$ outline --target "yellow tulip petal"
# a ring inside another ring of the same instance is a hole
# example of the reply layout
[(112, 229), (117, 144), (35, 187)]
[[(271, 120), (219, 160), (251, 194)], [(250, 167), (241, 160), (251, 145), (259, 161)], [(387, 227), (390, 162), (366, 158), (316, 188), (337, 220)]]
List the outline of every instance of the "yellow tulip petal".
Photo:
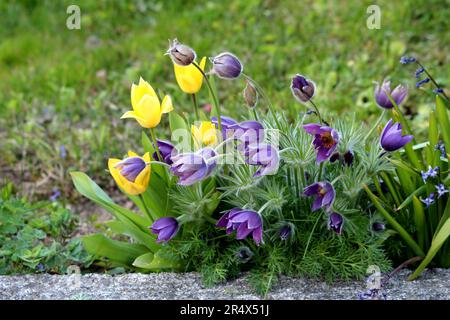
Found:
[(163, 113), (167, 113), (173, 111), (172, 99), (171, 98), (169, 95), (165, 95), (163, 99), (161, 105), (161, 112)]
[(142, 98), (146, 95), (148, 95), (157, 98), (156, 92), (154, 90), (151, 85), (147, 82), (141, 77), (138, 85), (133, 84), (131, 90), (131, 101), (133, 109), (136, 110), (139, 103)]
[(151, 160), (150, 154), (151, 153), (147, 152), (141, 157), (143, 158), (145, 162), (150, 162)]
[(134, 185), (136, 188), (142, 190), (142, 192), (144, 192), (148, 185), (150, 177), (150, 173), (151, 171), (150, 166), (146, 166), (146, 168), (139, 173), (135, 180)]
[(141, 119), (137, 119), (141, 126), (148, 128), (153, 128), (157, 126), (160, 122), (161, 118), (161, 113), (160, 106), (158, 98), (149, 95), (145, 95), (140, 101), (137, 106), (136, 111), (140, 118)]
[(130, 118), (144, 120), (146, 119), (144, 119), (137, 114), (137, 113), (133, 111), (129, 111), (127, 112), (121, 116), (121, 119)]
[[(202, 86), (203, 76), (199, 70), (192, 64), (185, 66), (180, 66), (174, 63), (174, 69), (177, 82), (183, 92), (191, 94), (196, 93), (200, 90), (201, 86)], [(206, 62), (206, 57), (203, 57), (199, 65), (202, 70), (204, 70)]]
[(120, 188), (125, 190), (125, 186), (127, 181), (120, 173), (118, 169), (116, 168), (115, 167), (116, 164), (122, 160), (112, 158), (108, 160), (108, 168), (112, 176), (117, 184)]
[(138, 157), (140, 156), (136, 153), (130, 150), (129, 150), (127, 154), (128, 154), (128, 157)]

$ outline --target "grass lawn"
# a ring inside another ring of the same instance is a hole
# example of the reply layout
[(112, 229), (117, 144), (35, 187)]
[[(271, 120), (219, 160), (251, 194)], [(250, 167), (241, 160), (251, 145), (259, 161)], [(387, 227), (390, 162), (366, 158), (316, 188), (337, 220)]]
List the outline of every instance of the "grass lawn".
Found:
[[(298, 1), (294, 0), (168, 1), (48, 1), (26, 0), (0, 2), (0, 169), (0, 185), (12, 179), (21, 194), (39, 198), (49, 198), (56, 187), (62, 192), (62, 198), (75, 200), (68, 170), (75, 169), (86, 172), (106, 187), (114, 181), (104, 172), (109, 156), (119, 157), (128, 150), (139, 145), (140, 129), (135, 122), (118, 120), (123, 112), (130, 109), (130, 85), (142, 76), (162, 93), (173, 95), (175, 110), (191, 112), (190, 100), (178, 90), (169, 58), (163, 55), (170, 39), (175, 37), (195, 48), (199, 56), (211, 56), (225, 50), (235, 53), (245, 64), (244, 70), (262, 85), (276, 107), (286, 111), (291, 118), (305, 109), (292, 98), (289, 88), (290, 77), (296, 73), (302, 73), (315, 81), (318, 87), (316, 101), (322, 109), (334, 113), (355, 112), (360, 119), (371, 121), (380, 113), (373, 100), (373, 81), (390, 76), (394, 83), (403, 82), (410, 86), (410, 94), (403, 106), (415, 120), (418, 130), (433, 101), (414, 88), (414, 69), (400, 65), (399, 58), (405, 53), (419, 57), (442, 84), (449, 83), (449, 31), (450, 12), (445, 9), (447, 1), (376, 1), (381, 9), (381, 29), (370, 30), (366, 27), (367, 7), (374, 1)], [(223, 113), (237, 117), (248, 114), (242, 99), (243, 81), (217, 81), (223, 101)], [(75, 3), (81, 8), (81, 30), (67, 30), (66, 25), (66, 7)], [(199, 95), (201, 104), (209, 103), (208, 91), (204, 87)]]

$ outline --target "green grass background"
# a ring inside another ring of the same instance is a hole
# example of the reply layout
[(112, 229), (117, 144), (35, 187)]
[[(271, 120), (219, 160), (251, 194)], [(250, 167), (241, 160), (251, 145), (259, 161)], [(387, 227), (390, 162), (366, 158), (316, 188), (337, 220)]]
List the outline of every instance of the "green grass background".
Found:
[[(433, 101), (430, 88), (425, 88), (427, 95), (414, 88), (414, 67), (399, 65), (399, 58), (405, 53), (418, 57), (444, 86), (449, 83), (449, 1), (356, 1), (242, 0), (220, 1), (108, 1), (104, 0), (68, 1), (0, 1), (0, 185), (12, 179), (21, 193), (40, 198), (49, 196), (54, 188), (62, 189), (65, 199), (73, 195), (68, 170), (75, 169), (84, 171), (105, 185), (114, 186), (104, 169), (109, 156), (119, 157), (130, 148), (139, 150), (140, 129), (134, 121), (119, 120), (120, 115), (130, 108), (129, 91), (131, 83), (143, 76), (160, 92), (172, 95), (175, 109), (180, 112), (192, 112), (190, 100), (177, 88), (170, 60), (164, 55), (169, 39), (175, 37), (194, 48), (199, 56), (211, 56), (225, 50), (233, 52), (241, 58), (246, 72), (263, 86), (276, 108), (286, 111), (291, 118), (305, 109), (292, 98), (289, 88), (290, 77), (296, 73), (302, 73), (315, 81), (318, 87), (315, 100), (323, 112), (334, 114), (355, 112), (360, 119), (369, 123), (380, 113), (373, 100), (373, 81), (389, 77), (395, 82), (409, 84), (410, 94), (402, 108), (414, 119), (418, 135), (425, 116)], [(245, 84), (241, 81), (217, 81), (224, 114), (237, 117), (248, 115), (240, 94)], [(76, 3), (81, 9), (81, 30), (67, 30), (66, 25), (66, 7)], [(367, 7), (375, 3), (381, 7), (381, 30), (370, 30), (366, 27)], [(210, 103), (206, 87), (199, 94), (200, 103)], [(64, 145), (68, 153), (66, 160), (60, 157), (59, 147)], [(258, 111), (264, 113), (264, 105)]]

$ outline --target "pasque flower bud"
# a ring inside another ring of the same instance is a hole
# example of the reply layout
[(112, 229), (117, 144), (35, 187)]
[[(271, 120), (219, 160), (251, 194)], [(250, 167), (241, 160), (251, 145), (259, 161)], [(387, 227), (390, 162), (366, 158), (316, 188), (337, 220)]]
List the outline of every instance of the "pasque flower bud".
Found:
[(169, 55), (173, 62), (178, 65), (183, 66), (187, 66), (191, 64), (196, 59), (196, 55), (195, 51), (191, 48), (183, 44), (179, 43), (179, 42), (175, 37), (175, 39), (171, 41), (169, 39), (169, 48), (166, 54)]
[(247, 81), (247, 84), (243, 92), (244, 99), (246, 103), (249, 108), (254, 108), (256, 105), (258, 101), (258, 93), (254, 85), (249, 81)]
[(221, 78), (226, 79), (233, 79), (238, 78), (241, 74), (243, 70), (243, 66), (239, 59), (234, 55), (228, 52), (224, 52), (210, 59), (213, 65), (212, 69), (212, 73), (214, 73)]

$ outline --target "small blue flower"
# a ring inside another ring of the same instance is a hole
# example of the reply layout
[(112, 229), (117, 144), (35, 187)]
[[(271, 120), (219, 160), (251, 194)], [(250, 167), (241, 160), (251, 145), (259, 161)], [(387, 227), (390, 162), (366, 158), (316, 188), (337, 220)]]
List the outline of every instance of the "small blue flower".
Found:
[(445, 145), (441, 142), (443, 141), (439, 141), (438, 144), (435, 145), (434, 149), (435, 151), (440, 150), (441, 152), (441, 156), (442, 158), (446, 158), (446, 154)]
[(439, 198), (445, 194), (445, 193), (449, 193), (450, 191), (446, 188), (444, 184), (440, 184), (435, 186), (437, 190), (438, 195), (438, 199)]
[(432, 91), (437, 94), (441, 94), (445, 91), (441, 88), (437, 88)]
[(53, 193), (50, 197), (49, 200), (53, 202), (57, 200), (61, 195), (61, 191), (57, 188), (55, 188), (53, 189)]
[(416, 87), (418, 88), (422, 86), (422, 85), (427, 83), (431, 80), (428, 78), (429, 77), (425, 78), (416, 83)]
[(422, 198), (420, 199), (422, 203), (423, 202), (426, 206), (426, 208), (429, 208), (432, 203), (433, 205), (434, 201), (434, 197), (435, 197), (434, 193), (431, 193), (428, 198), (422, 199)]
[(400, 60), (400, 63), (403, 64), (407, 64), (415, 62), (417, 60), (413, 57), (410, 57), (402, 56)]
[(416, 70), (415, 75), (416, 79), (419, 79), (421, 75), (424, 71), (424, 69), (425, 68), (421, 67), (420, 68)]
[(64, 145), (61, 145), (59, 148), (59, 154), (62, 159), (65, 159), (67, 156), (67, 151)]
[(430, 165), (428, 171), (424, 172), (425, 171), (421, 171), (421, 175), (424, 183), (429, 179), (427, 178), (435, 178), (439, 175), (438, 174), (440, 168), (437, 166), (434, 168), (433, 169)]

